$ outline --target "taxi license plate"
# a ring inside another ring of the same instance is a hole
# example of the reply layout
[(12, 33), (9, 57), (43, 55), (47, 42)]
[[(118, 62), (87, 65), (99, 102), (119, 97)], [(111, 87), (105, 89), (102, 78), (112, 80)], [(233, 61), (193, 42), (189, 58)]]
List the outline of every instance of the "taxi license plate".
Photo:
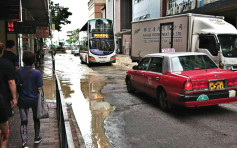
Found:
[(211, 90), (215, 90), (224, 89), (224, 81), (222, 80), (218, 80), (216, 81), (210, 81), (209, 84), (209, 89)]

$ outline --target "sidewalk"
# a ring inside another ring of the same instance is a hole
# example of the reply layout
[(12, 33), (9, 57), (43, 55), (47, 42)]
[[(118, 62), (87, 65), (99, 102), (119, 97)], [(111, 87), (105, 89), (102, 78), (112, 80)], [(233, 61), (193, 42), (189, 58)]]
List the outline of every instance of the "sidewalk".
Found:
[[(52, 72), (51, 63), (51, 58), (49, 54), (45, 57), (44, 64), (43, 63), (42, 66), (41, 70), (43, 82), (44, 84), (43, 89), (44, 87), (46, 99), (51, 99), (47, 101), (49, 108), (49, 116), (51, 116), (47, 119), (41, 119), (41, 123), (40, 136), (42, 136), (43, 140), (40, 144), (34, 144), (34, 131), (33, 116), (31, 108), (29, 114), (28, 127), (28, 131), (27, 136), (28, 140), (28, 144), (30, 148), (59, 148), (60, 146), (59, 136), (58, 123), (56, 111), (56, 105), (55, 86), (52, 84), (56, 84), (52, 74), (49, 74)], [(15, 115), (11, 118), (9, 119), (10, 127), (10, 133), (8, 143), (8, 148), (21, 148), (22, 145), (20, 133), (20, 122), (21, 124), (18, 108), (16, 108), (18, 107), (14, 108)]]

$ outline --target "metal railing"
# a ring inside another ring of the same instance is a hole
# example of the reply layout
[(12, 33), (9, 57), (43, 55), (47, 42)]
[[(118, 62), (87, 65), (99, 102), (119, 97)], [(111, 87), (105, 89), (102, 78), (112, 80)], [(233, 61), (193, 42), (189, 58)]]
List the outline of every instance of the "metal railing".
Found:
[(59, 130), (60, 140), (60, 147), (63, 148), (74, 148), (74, 144), (71, 131), (68, 115), (67, 111), (67, 107), (65, 103), (64, 98), (61, 87), (59, 80), (56, 74), (55, 73), (56, 87), (56, 94), (57, 114)]

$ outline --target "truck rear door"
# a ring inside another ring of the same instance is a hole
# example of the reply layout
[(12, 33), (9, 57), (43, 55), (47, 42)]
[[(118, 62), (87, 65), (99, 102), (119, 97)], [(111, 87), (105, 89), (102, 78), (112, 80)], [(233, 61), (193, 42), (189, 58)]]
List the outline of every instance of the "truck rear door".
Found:
[(174, 29), (173, 24), (173, 22), (169, 22), (171, 23), (161, 23), (160, 26), (160, 51), (161, 53), (161, 49), (168, 48), (173, 48), (173, 27)]

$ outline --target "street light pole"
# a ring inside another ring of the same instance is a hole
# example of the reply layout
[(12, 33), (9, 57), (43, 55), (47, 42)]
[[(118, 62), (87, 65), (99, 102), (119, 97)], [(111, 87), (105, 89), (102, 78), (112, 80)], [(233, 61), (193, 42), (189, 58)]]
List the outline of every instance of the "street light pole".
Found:
[(52, 39), (53, 35), (52, 26), (52, 16), (51, 11), (52, 13), (51, 7), (49, 7), (50, 9), (50, 15), (49, 13), (50, 19), (50, 25), (51, 39), (50, 37), (51, 41), (51, 47), (50, 45), (51, 51), (52, 64), (53, 68), (53, 73), (55, 73), (55, 61), (54, 57), (53, 44)]

